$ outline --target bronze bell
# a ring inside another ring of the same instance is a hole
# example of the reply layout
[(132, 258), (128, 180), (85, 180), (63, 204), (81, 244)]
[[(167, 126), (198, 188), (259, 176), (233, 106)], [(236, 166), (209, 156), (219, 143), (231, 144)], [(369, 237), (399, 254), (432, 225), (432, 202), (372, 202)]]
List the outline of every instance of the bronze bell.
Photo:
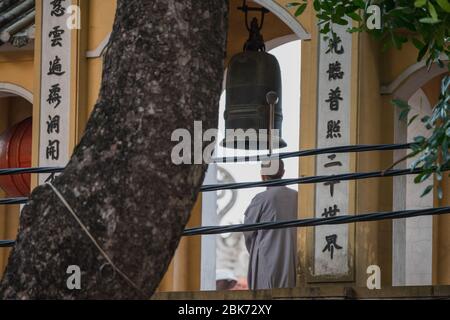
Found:
[[(281, 148), (288, 146), (281, 137), (282, 121), (283, 120), (281, 99), (282, 91), (281, 69), (277, 60), (273, 55), (265, 52), (265, 44), (259, 31), (263, 27), (258, 25), (258, 20), (254, 18), (249, 28), (250, 36), (244, 47), (244, 52), (237, 54), (230, 60), (226, 78), (226, 107), (224, 116), (225, 120), (225, 129), (241, 129), (245, 132), (249, 129), (256, 130), (257, 135), (244, 135), (230, 134), (226, 131), (225, 138), (221, 143), (223, 147), (248, 150), (267, 150), (274, 146)], [(268, 93), (278, 96), (277, 103), (270, 107), (268, 100)], [(279, 135), (274, 132), (270, 132), (269, 128), (278, 130)], [(260, 129), (264, 129), (267, 134), (262, 135)], [(272, 146), (268, 145), (270, 135), (272, 142)]]

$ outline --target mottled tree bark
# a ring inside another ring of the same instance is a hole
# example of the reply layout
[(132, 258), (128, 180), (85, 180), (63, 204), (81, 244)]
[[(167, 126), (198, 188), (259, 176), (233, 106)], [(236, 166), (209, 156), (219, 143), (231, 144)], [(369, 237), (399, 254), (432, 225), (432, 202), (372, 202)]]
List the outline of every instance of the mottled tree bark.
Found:
[[(216, 128), (223, 73), (223, 65), (226, 39), (228, 0), (118, 0), (117, 12), (109, 47), (105, 55), (102, 85), (98, 102), (88, 122), (86, 130), (65, 171), (54, 183), (115, 264), (146, 293), (145, 297), (118, 274), (112, 274), (107, 262), (53, 192), (49, 186), (41, 186), (35, 189), (27, 206), (22, 211), (19, 234), (0, 288), (0, 299), (127, 299), (151, 297), (168, 267), (198, 194), (206, 167), (202, 165), (175, 166), (171, 160), (171, 133), (178, 128), (185, 128), (193, 132), (194, 120), (203, 121), (203, 128)], [(66, 284), (68, 265), (77, 265), (82, 269), (81, 290), (68, 291)]]

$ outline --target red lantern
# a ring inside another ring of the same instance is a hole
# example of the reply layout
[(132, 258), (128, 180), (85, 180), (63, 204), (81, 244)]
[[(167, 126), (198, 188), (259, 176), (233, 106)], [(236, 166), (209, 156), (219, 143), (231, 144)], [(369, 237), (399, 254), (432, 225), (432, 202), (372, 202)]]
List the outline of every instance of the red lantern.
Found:
[[(32, 118), (30, 117), (6, 130), (0, 137), (0, 169), (13, 168), (27, 168), (31, 167), (32, 139)], [(28, 196), (30, 193), (30, 184), (31, 174), (21, 174), (19, 175), (12, 175), (0, 176), (0, 187), (6, 192), (8, 197), (17, 197)]]

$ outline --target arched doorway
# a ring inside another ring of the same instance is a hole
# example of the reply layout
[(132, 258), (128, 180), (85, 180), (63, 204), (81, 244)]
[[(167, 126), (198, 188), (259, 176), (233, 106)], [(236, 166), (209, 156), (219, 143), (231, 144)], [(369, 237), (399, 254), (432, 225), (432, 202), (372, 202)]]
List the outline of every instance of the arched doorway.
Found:
[[(268, 51), (276, 57), (280, 64), (282, 77), (283, 125), (283, 138), (289, 145), (278, 152), (291, 152), (299, 150), (300, 114), (300, 96), (299, 91), (300, 85), (301, 41), (297, 40), (283, 44)], [(217, 270), (231, 269), (240, 282), (241, 288), (245, 288), (248, 260), (248, 256), (242, 234), (226, 234), (217, 236), (216, 266)], [(232, 192), (236, 194), (236, 199), (232, 206), (225, 212), (223, 212), (229, 204), (229, 199), (225, 196), (218, 199), (219, 224), (223, 225), (243, 223), (243, 214), (253, 198), (257, 194), (265, 190), (265, 188), (254, 188), (256, 189), (238, 190)], [(259, 162), (250, 162), (246, 163), (218, 164), (219, 178), (222, 174), (221, 170), (227, 172), (236, 182), (257, 181), (261, 179)], [(298, 178), (299, 158), (284, 159), (286, 173), (284, 178)], [(223, 140), (223, 134), (225, 130), (224, 118), (225, 106), (224, 93), (221, 100), (219, 115), (219, 141)], [(219, 145), (216, 150), (219, 158), (229, 153)], [(251, 152), (252, 155), (258, 154), (265, 155), (268, 151)], [(244, 156), (250, 154), (245, 152), (236, 152), (236, 156)], [(297, 191), (299, 186), (295, 185), (290, 187)], [(227, 181), (218, 181), (223, 184)], [(228, 195), (233, 191), (227, 191)]]
[[(0, 134), (29, 118), (32, 116), (32, 95), (24, 89), (10, 84), (0, 84)], [(20, 205), (17, 205), (0, 206), (0, 239), (15, 239), (19, 222)], [(0, 249), (0, 277), (2, 273), (8, 258), (10, 250), (5, 248)], [(0, 197), (4, 198), (12, 196), (0, 187)]]
[[(405, 252), (405, 285), (432, 285), (432, 266), (433, 244), (433, 216), (425, 216), (406, 219), (405, 224), (406, 241)], [(421, 195), (425, 186), (433, 183), (433, 178), (431, 177), (422, 184), (414, 184), (414, 176), (407, 176), (405, 189), (406, 199), (406, 209), (421, 209), (432, 208), (434, 204), (433, 198), (434, 196), (433, 191), (422, 198)], [(432, 107), (428, 98), (422, 89), (418, 89), (412, 96), (408, 102), (412, 109), (407, 120), (411, 120), (413, 116), (418, 115), (418, 119), (431, 115), (432, 111)], [(414, 137), (419, 136), (429, 137), (432, 133), (425, 128), (420, 121), (414, 121), (407, 129), (407, 141), (413, 141)], [(410, 167), (416, 158), (411, 158), (407, 160), (407, 166)]]
[[(393, 221), (392, 236), (393, 253), (392, 260), (392, 282), (394, 286), (417, 285), (433, 285), (434, 274), (440, 274), (440, 269), (435, 267), (437, 259), (433, 259), (436, 255), (436, 234), (440, 223), (447, 225), (446, 217), (419, 217)], [(448, 71), (447, 67), (443, 68), (434, 63), (429, 70), (424, 63), (420, 62), (409, 67), (395, 80), (389, 85), (381, 89), (384, 94), (392, 94), (394, 98), (407, 101), (412, 108), (409, 117), (417, 115), (419, 119), (430, 114), (440, 91), (440, 82)], [(425, 197), (421, 197), (424, 188), (428, 185), (433, 184), (432, 178), (427, 182), (418, 185), (414, 183), (414, 176), (410, 177), (394, 177), (393, 184), (393, 210), (395, 211), (413, 208), (428, 208), (436, 205), (432, 192)], [(408, 126), (408, 121), (399, 121), (399, 110), (395, 109), (394, 136), (395, 143), (403, 143), (412, 142), (415, 136), (426, 136), (430, 134), (419, 120), (417, 120)], [(407, 150), (399, 150), (394, 152), (394, 160), (402, 159), (407, 155)], [(409, 159), (396, 166), (400, 169), (405, 168), (411, 164), (414, 159)]]
[[(299, 23), (281, 6), (273, 1), (256, 1), (247, 3), (253, 7), (262, 4), (271, 12), (266, 16), (265, 25), (261, 31), (265, 39), (266, 50), (277, 58), (281, 68), (283, 87), (283, 136), (289, 147), (280, 151), (284, 152), (295, 151), (299, 149), (300, 103), (300, 88), (301, 40), (310, 38)], [(245, 289), (248, 264), (248, 258), (242, 234), (227, 234), (215, 236), (202, 236), (201, 290), (216, 290), (216, 276), (228, 274), (239, 280), (238, 289)], [(242, 223), (244, 211), (254, 196), (262, 190), (255, 189), (232, 191), (228, 190), (220, 193), (204, 193), (202, 199), (202, 225), (221, 225)], [(211, 165), (204, 183), (209, 184), (229, 182), (258, 181), (260, 177), (260, 165), (257, 161), (249, 163)], [(248, 38), (248, 33), (245, 27), (244, 16), (237, 8), (242, 5), (242, 0), (231, 0), (230, 5), (230, 22), (226, 63), (236, 54), (242, 51), (243, 45)], [(222, 141), (225, 130), (224, 120), (225, 100), (223, 93), (220, 105), (219, 116), (219, 134), (218, 141)], [(298, 177), (298, 159), (285, 160), (287, 177)], [(232, 155), (219, 146), (216, 146), (216, 157)], [(267, 154), (267, 150), (244, 154)], [(251, 15), (259, 18), (259, 12)], [(233, 155), (239, 156), (244, 155), (238, 152)]]

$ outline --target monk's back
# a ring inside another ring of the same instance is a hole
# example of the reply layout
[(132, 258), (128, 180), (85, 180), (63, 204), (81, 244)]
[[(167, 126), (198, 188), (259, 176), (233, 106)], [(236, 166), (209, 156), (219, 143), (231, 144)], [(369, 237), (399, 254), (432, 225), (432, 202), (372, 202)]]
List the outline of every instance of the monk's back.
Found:
[[(296, 229), (290, 228), (291, 229), (262, 230), (245, 234), (247, 248), (250, 254), (249, 273), (248, 281), (251, 289), (258, 289), (281, 288), (295, 287), (296, 253)], [(245, 223), (269, 222), (294, 220), (297, 219), (297, 206), (298, 196), (297, 192), (286, 187), (270, 187), (265, 191), (255, 196), (245, 215)]]
[(257, 195), (256, 197), (261, 197), (261, 201), (263, 201), (269, 210), (263, 210), (262, 215), (261, 221), (272, 221), (293, 220), (297, 219), (297, 208), (298, 194), (296, 191), (286, 187), (270, 187), (265, 191)]

